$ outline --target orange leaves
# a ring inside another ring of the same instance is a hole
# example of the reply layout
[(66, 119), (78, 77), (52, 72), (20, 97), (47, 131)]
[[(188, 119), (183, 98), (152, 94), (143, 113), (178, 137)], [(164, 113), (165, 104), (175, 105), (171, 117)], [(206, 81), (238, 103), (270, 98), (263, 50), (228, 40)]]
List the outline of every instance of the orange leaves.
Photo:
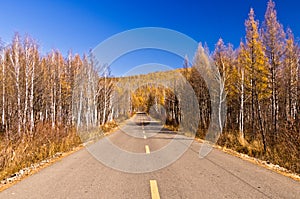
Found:
[(241, 45), (239, 53), (239, 65), (245, 69), (245, 85), (247, 89), (251, 92), (257, 93), (258, 97), (258, 101), (269, 96), (270, 92), (268, 92), (268, 60), (265, 55), (265, 49), (262, 40), (259, 36), (258, 23), (259, 22), (255, 21), (253, 8), (251, 9), (249, 14), (249, 18), (245, 21), (246, 31), (246, 43)]

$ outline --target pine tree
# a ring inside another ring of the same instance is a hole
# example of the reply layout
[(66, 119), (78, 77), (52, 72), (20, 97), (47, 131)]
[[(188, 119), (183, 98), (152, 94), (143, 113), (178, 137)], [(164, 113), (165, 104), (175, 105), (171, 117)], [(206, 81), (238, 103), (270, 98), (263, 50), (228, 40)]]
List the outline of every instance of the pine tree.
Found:
[(279, 71), (282, 64), (282, 60), (284, 53), (284, 46), (285, 34), (282, 25), (278, 22), (277, 17), (277, 13), (275, 9), (275, 3), (271, 0), (268, 3), (267, 9), (265, 15), (265, 20), (263, 23), (262, 32), (263, 42), (265, 46), (265, 54), (268, 59), (269, 69), (269, 86), (271, 89), (271, 103), (272, 121), (271, 119), (272, 125), (271, 129), (273, 132), (275, 137), (277, 136), (278, 122), (278, 89)]
[(297, 90), (299, 67), (300, 63), (299, 62), (299, 47), (296, 45), (293, 33), (289, 28), (287, 31), (288, 38), (286, 39), (285, 56), (283, 62), (284, 67), (282, 72), (282, 76), (281, 78), (283, 82), (282, 81), (281, 88), (282, 86), (281, 93), (281, 99), (283, 99), (282, 108), (286, 111), (283, 111), (285, 120), (289, 122), (290, 123), (295, 121), (297, 116), (297, 106), (299, 106), (297, 99), (298, 92)]
[(266, 150), (266, 146), (265, 131), (262, 119), (261, 101), (264, 99), (267, 99), (268, 95), (267, 88), (268, 88), (267, 79), (268, 81), (267, 73), (268, 75), (267, 64), (268, 60), (265, 55), (265, 50), (261, 39), (259, 35), (258, 29), (259, 23), (255, 19), (254, 10), (251, 8), (248, 18), (245, 23), (246, 29), (246, 33), (245, 56), (244, 54), (245, 60), (245, 66), (246, 79), (246, 85), (251, 94), (251, 110), (252, 134), (255, 134), (256, 129), (255, 122), (256, 120), (258, 123), (260, 133), (261, 132), (263, 144), (264, 146), (264, 150)]

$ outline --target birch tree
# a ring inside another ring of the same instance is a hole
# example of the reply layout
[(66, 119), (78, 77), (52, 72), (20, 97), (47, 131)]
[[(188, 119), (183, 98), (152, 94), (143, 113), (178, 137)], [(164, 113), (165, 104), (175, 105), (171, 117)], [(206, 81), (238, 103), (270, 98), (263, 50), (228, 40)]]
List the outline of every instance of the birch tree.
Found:
[[(30, 129), (29, 129), (31, 134), (33, 132), (34, 124), (34, 96), (35, 70), (39, 57), (38, 53), (37, 46), (33, 40), (28, 36), (26, 36), (24, 40), (24, 49), (25, 79), (25, 92), (24, 105), (23, 122), (23, 126), (24, 130), (26, 130), (27, 120), (29, 118)], [(28, 110), (29, 107), (29, 112)]]
[(245, 138), (244, 127), (244, 121), (245, 113), (244, 115), (245, 107), (244, 109), (245, 97), (245, 65), (246, 65), (248, 61), (247, 58), (247, 54), (244, 43), (242, 42), (241, 41), (238, 57), (238, 68), (239, 80), (238, 85), (240, 96), (240, 101), (239, 120), (239, 131), (243, 139)]
[(5, 81), (6, 83), (5, 74), (6, 70), (5, 69), (5, 63), (4, 65), (5, 59), (5, 55), (4, 46), (3, 48), (2, 43), (0, 39), (0, 63), (2, 75), (1, 77), (2, 85), (1, 84), (2, 88), (2, 108), (1, 112), (2, 110), (1, 118), (2, 128), (6, 127), (5, 126)]
[(21, 135), (22, 114), (21, 112), (21, 87), (20, 83), (21, 83), (20, 77), (21, 63), (21, 58), (22, 50), (20, 38), (19, 34), (16, 33), (13, 40), (13, 43), (11, 44), (9, 56), (10, 63), (12, 67), (11, 73), (13, 74), (14, 81), (16, 90), (17, 108), (17, 132), (20, 137)]
[(103, 125), (108, 120), (113, 108), (112, 106), (112, 102), (113, 98), (112, 99), (113, 91), (113, 87), (114, 89), (113, 82), (111, 76), (111, 74), (110, 67), (106, 65), (103, 68), (103, 72), (99, 80), (98, 88), (99, 90), (98, 98), (99, 110), (100, 108), (99, 112), (102, 113), (101, 116), (101, 125)]
[(220, 97), (222, 97), (221, 101), (225, 100), (225, 97), (228, 104), (227, 115), (228, 117), (225, 124), (225, 127), (229, 125), (234, 125), (235, 121), (234, 117), (238, 117), (238, 114), (235, 114), (233, 104), (233, 102), (239, 101), (236, 98), (236, 94), (234, 78), (237, 78), (235, 72), (236, 74), (235, 67), (235, 53), (231, 44), (225, 45), (222, 39), (220, 38), (216, 45), (215, 50), (213, 53), (213, 57), (214, 61), (215, 64), (218, 69), (216, 77), (215, 77), (219, 83)]

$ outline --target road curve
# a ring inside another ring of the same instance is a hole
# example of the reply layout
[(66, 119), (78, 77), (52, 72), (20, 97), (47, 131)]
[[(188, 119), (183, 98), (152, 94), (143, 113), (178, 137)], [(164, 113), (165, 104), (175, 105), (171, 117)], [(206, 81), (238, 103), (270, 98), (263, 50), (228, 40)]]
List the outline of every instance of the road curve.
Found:
[[(144, 198), (201, 198), (300, 198), (300, 183), (289, 178), (253, 164), (215, 149), (207, 156), (201, 160), (198, 155), (201, 144), (194, 141), (185, 153), (176, 161), (170, 165), (157, 171), (133, 174), (115, 170), (106, 166), (97, 160), (87, 149), (83, 149), (61, 160), (5, 190), (0, 193), (0, 198), (6, 199), (15, 198), (96, 198)], [(146, 123), (144, 116), (139, 115), (128, 121), (124, 127), (125, 133), (119, 130), (108, 137), (113, 144), (124, 150), (134, 153), (147, 154), (161, 149), (172, 141), (178, 142), (182, 142), (182, 139), (173, 140), (175, 134), (164, 129), (158, 133), (154, 133), (155, 125), (154, 121)], [(95, 150), (99, 144), (100, 141), (91, 147)], [(126, 161), (120, 156), (114, 158), (117, 162), (119, 157), (122, 161)]]

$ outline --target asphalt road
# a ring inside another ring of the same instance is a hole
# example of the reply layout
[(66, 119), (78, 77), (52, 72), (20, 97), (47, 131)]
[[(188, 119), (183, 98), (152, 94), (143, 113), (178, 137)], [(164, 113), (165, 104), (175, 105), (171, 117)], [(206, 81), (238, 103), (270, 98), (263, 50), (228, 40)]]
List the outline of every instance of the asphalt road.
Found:
[[(202, 143), (194, 142), (180, 158), (167, 166), (155, 171), (150, 171), (166, 163), (166, 159), (171, 159), (179, 153), (167, 151), (166, 147), (175, 150), (187, 145), (190, 141), (188, 137), (178, 136), (173, 133), (163, 129), (159, 133), (155, 132), (162, 127), (153, 121), (146, 122), (149, 118), (141, 114), (127, 122), (122, 128), (125, 133), (120, 130), (110, 135), (106, 140), (123, 151), (129, 151), (134, 157), (129, 156), (124, 158), (123, 152), (117, 155), (118, 150), (114, 151), (107, 146), (108, 142), (101, 140), (85, 149), (79, 151), (27, 178), (6, 190), (0, 193), (0, 199), (21, 198), (106, 198), (128, 198), (132, 199), (139, 198), (143, 199), (152, 198), (206, 198), (300, 198), (300, 183), (289, 178), (235, 157), (218, 150), (213, 149), (209, 155), (200, 160), (198, 153)], [(165, 153), (158, 153), (166, 149)], [(167, 152), (171, 156), (166, 156)], [(111, 165), (114, 169), (106, 165)], [(137, 154), (138, 158), (134, 159)]]

